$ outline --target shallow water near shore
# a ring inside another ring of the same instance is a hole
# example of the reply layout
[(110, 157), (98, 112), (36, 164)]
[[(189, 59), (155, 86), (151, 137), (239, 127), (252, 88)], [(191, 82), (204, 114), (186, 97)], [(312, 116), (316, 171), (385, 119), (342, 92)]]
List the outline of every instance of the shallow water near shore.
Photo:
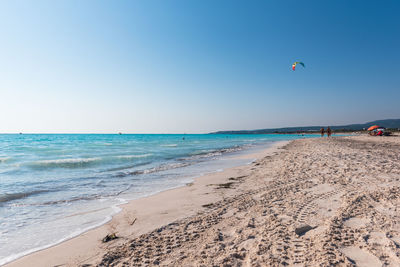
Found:
[(285, 135), (121, 135), (89, 134), (48, 135), (44, 134), (20, 135), (0, 135), (0, 265), (32, 252), (58, 243), (104, 223), (121, 209), (117, 206), (128, 201), (180, 186), (190, 183), (194, 177), (251, 162), (251, 159), (242, 159), (239, 155), (266, 148), (275, 142), (317, 136)]

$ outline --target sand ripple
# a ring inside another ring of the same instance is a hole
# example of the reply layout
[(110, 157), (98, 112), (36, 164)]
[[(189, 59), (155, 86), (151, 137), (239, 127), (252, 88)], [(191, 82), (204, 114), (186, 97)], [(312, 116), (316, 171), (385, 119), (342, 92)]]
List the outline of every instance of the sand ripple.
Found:
[[(230, 192), (223, 200), (206, 205), (197, 215), (176, 221), (153, 231), (129, 240), (124, 244), (109, 250), (103, 257), (97, 266), (145, 266), (150, 265), (173, 266), (355, 266), (400, 266), (400, 137), (382, 138), (356, 136), (327, 139), (296, 140), (285, 146), (282, 152), (264, 158), (252, 164), (251, 174), (245, 177), (231, 178), (230, 183), (214, 189)], [(308, 224), (305, 232), (300, 235), (296, 234), (295, 229)]]

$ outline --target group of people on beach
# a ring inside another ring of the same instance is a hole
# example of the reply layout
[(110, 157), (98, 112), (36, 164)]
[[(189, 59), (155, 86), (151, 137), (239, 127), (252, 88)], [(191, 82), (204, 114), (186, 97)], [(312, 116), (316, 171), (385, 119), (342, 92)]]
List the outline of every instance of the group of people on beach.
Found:
[(331, 135), (332, 133), (332, 131), (329, 126), (328, 126), (326, 130), (326, 132), (324, 128), (322, 128), (320, 129), (321, 137), (324, 137), (325, 131), (327, 134), (328, 139)]

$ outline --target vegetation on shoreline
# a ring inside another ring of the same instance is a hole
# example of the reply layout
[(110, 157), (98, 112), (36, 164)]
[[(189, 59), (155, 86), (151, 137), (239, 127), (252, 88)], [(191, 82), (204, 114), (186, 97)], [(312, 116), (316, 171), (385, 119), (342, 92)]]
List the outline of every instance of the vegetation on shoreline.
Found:
[[(291, 134), (314, 133), (319, 133), (321, 128), (325, 128), (328, 126), (306, 126), (304, 127), (294, 127), (276, 128), (266, 129), (250, 130), (228, 131), (221, 131), (210, 133), (213, 134)], [(386, 120), (378, 120), (361, 124), (356, 124), (337, 126), (330, 126), (331, 129), (336, 132), (342, 132), (346, 133), (358, 131), (365, 131), (372, 125), (378, 125), (387, 128), (388, 131), (399, 131), (400, 127), (400, 119), (388, 119)]]

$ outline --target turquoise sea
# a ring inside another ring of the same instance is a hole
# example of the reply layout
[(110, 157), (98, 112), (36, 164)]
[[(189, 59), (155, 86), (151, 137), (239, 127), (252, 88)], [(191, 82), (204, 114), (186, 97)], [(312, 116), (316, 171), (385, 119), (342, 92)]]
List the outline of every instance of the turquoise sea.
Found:
[(124, 134), (120, 135), (104, 134), (1, 134), (0, 138), (0, 265), (32, 252), (58, 243), (104, 223), (120, 210), (119, 205), (130, 200), (150, 195), (165, 190), (184, 185), (197, 176), (235, 166), (249, 163), (249, 160), (239, 159), (238, 155), (266, 148), (277, 141), (311, 137), (316, 135), (303, 136), (295, 135), (244, 135), (186, 134), (182, 135), (164, 134)]

